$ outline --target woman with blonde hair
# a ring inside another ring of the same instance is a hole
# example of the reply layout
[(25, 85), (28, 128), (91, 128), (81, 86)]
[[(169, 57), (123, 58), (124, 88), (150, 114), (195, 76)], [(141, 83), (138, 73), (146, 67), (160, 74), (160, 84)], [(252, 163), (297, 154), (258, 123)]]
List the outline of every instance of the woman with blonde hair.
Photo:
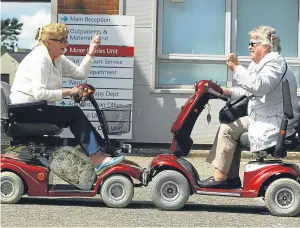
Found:
[(233, 79), (233, 84), (237, 86), (231, 89), (223, 88), (224, 94), (233, 100), (242, 95), (251, 95), (248, 105), (248, 116), (242, 117), (231, 123), (227, 124), (221, 124), (213, 145), (211, 150), (207, 158), (207, 162), (211, 163), (215, 168), (213, 176), (205, 180), (200, 181), (200, 186), (208, 188), (241, 188), (241, 183), (239, 176), (239, 165), (240, 161), (236, 157), (235, 150), (240, 137), (244, 132), (248, 132), (250, 146), (250, 150), (254, 152), (264, 150), (269, 151), (273, 151), (276, 144), (279, 133), (280, 125), (283, 114), (282, 82), (285, 77), (289, 83), (294, 115), (294, 119), (289, 120), (286, 137), (288, 137), (294, 134), (299, 118), (299, 105), (297, 97), (297, 85), (295, 76), (291, 69), (281, 55), (280, 37), (276, 34), (276, 30), (269, 26), (260, 26), (249, 32), (250, 40), (249, 45), (249, 49), (252, 61), (247, 69), (241, 65), (235, 54), (230, 54), (227, 59), (227, 66), (234, 72)]
[(75, 138), (80, 144), (84, 151), (90, 158), (92, 163), (95, 167), (96, 174), (98, 175), (110, 167), (118, 163), (124, 159), (124, 155), (117, 157), (108, 157), (101, 153), (103, 142), (102, 138), (89, 121), (83, 112), (78, 106), (66, 107), (52, 105), (54, 102), (62, 100), (62, 98), (76, 95), (82, 96), (82, 91), (76, 87), (72, 88), (62, 88), (62, 77), (66, 77), (78, 80), (86, 79), (93, 62), (93, 57), (97, 47), (100, 45), (100, 39), (98, 35), (93, 36), (91, 40), (87, 55), (83, 59), (80, 65), (78, 66), (64, 56), (65, 51), (68, 44), (68, 27), (64, 24), (56, 23), (52, 23), (44, 27), (38, 29), (35, 37), (39, 44), (25, 57), (18, 67), (14, 81), (11, 90), (10, 99), (13, 104), (39, 101), (45, 100), (49, 103), (45, 108), (28, 112), (23, 112), (14, 116), (18, 122), (42, 122), (56, 125), (63, 128), (69, 127)]

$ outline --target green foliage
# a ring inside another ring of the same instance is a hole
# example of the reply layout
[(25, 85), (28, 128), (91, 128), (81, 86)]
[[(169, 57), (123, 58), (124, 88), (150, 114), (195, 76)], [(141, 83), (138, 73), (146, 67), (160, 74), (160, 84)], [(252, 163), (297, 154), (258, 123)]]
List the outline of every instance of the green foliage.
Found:
[(3, 53), (2, 51), (9, 50), (13, 50), (16, 45), (17, 45), (18, 39), (18, 34), (19, 36), (22, 30), (23, 23), (19, 23), (18, 19), (16, 18), (11, 18), (13, 19), (8, 18), (6, 19), (1, 20), (1, 56)]
[(7, 52), (8, 51), (6, 47), (1, 45), (1, 56)]

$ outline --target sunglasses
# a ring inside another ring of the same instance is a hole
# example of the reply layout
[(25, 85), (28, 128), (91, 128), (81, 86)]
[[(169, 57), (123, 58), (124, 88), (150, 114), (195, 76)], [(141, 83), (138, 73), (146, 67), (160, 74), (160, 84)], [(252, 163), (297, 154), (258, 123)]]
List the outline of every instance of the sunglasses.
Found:
[(254, 47), (258, 45), (255, 45), (260, 43), (261, 42), (249, 42), (249, 46)]
[(48, 39), (50, 40), (57, 41), (63, 44), (65, 44), (68, 40), (68, 35), (67, 37), (60, 39)]

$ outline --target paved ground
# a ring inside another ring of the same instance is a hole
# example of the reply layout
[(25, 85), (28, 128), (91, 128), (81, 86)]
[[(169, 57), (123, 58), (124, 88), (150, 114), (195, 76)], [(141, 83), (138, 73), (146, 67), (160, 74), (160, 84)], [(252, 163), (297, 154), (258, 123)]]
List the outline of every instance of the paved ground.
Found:
[[(106, 207), (102, 202), (99, 196), (91, 198), (34, 198), (24, 197), (20, 203), (15, 205), (1, 205), (1, 226), (4, 227), (144, 227), (148, 226), (155, 227), (244, 227), (299, 227), (300, 221), (300, 217), (292, 218), (286, 218), (274, 217), (269, 213), (260, 199), (248, 199), (224, 197), (204, 196), (195, 195), (191, 196), (187, 204), (182, 210), (170, 212), (159, 210), (152, 204), (148, 188), (143, 187), (135, 189), (135, 195), (133, 201), (127, 208), (121, 209), (115, 209)], [(212, 175), (213, 168), (206, 163), (203, 158), (195, 157), (187, 158), (194, 164), (202, 178)], [(137, 162), (145, 168), (153, 157), (142, 157), (128, 156), (128, 159)], [(247, 160), (241, 161), (241, 173)], [(293, 161), (300, 166), (300, 160)], [(54, 181), (60, 181), (57, 177)]]

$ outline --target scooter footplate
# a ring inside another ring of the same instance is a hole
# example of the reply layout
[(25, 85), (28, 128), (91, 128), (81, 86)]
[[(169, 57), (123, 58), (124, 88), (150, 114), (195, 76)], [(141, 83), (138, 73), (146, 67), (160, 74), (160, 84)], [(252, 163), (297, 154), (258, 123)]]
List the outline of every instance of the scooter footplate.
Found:
[[(73, 185), (67, 184), (57, 184), (49, 186), (50, 191), (52, 192), (56, 191), (55, 192), (61, 191), (65, 192), (70, 191), (88, 192), (92, 192), (94, 190), (83, 190)], [(93, 185), (92, 189), (94, 187)]]

